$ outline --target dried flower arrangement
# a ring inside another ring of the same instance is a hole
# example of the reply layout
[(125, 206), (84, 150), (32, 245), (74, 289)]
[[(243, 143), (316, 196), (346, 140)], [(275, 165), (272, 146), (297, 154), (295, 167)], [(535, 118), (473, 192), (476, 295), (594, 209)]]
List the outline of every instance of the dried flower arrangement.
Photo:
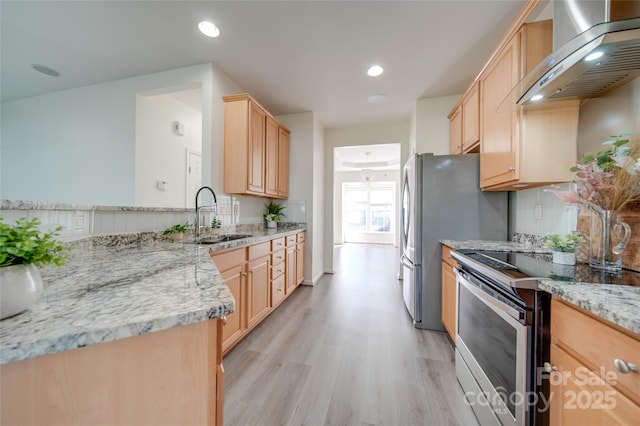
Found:
[(618, 212), (629, 206), (640, 202), (640, 146), (636, 143), (630, 143), (631, 133), (622, 133), (604, 142), (605, 148), (595, 155), (586, 155), (570, 170), (576, 173), (574, 180), (574, 185), (570, 190), (564, 191), (557, 189), (546, 189), (567, 203), (583, 205), (593, 210), (608, 210), (614, 212)]

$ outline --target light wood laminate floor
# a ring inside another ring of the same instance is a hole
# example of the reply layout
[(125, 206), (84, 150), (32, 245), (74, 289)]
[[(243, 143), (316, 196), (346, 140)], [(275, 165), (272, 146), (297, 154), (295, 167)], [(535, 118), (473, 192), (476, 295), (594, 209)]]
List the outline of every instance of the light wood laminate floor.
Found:
[(471, 410), (463, 401), (463, 392), (455, 378), (453, 349), (444, 333), (414, 329), (402, 300), (401, 282), (397, 280), (398, 251), (391, 246), (373, 245), (345, 245), (335, 250), (336, 274), (324, 276), (315, 287), (302, 286), (225, 357), (225, 425), (478, 425)]

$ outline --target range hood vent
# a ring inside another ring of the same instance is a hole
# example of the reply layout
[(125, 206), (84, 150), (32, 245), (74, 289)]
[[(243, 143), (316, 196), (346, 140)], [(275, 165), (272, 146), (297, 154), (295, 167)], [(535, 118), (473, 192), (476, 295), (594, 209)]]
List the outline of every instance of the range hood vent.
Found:
[[(512, 110), (516, 105), (531, 105), (550, 100), (581, 99), (599, 96), (609, 90), (622, 85), (640, 75), (640, 17), (625, 20), (601, 23), (580, 34), (555, 51), (536, 66), (517, 84), (498, 109), (504, 111)], [(600, 57), (594, 60), (587, 60), (595, 53), (602, 53)], [(535, 95), (539, 100), (531, 100)]]

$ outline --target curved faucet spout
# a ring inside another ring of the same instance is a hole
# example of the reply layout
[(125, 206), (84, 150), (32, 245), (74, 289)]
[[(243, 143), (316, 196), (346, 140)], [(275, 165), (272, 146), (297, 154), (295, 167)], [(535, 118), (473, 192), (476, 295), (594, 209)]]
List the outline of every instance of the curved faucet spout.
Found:
[(195, 225), (195, 238), (199, 240), (200, 238), (200, 214), (199, 209), (204, 206), (199, 206), (198, 201), (199, 195), (201, 191), (206, 190), (210, 191), (213, 197), (214, 203), (211, 207), (214, 207), (217, 213), (217, 198), (215, 193), (211, 187), (207, 186), (202, 186), (197, 192), (195, 198), (195, 208), (196, 212)]

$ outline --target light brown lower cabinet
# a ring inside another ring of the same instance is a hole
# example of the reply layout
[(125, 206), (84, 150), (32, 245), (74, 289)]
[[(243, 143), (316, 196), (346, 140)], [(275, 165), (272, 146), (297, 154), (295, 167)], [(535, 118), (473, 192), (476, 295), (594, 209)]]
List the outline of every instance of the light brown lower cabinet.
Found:
[(270, 313), (271, 303), (270, 266), (270, 242), (266, 242), (248, 247), (247, 284), (247, 309), (248, 318), (247, 325), (250, 330)]
[(640, 374), (631, 368), (626, 372), (619, 370), (621, 364), (632, 366), (640, 366), (640, 336), (597, 318), (571, 305), (553, 299), (551, 309), (551, 342), (550, 361), (548, 365), (550, 388), (550, 424), (555, 426), (624, 425), (640, 424)]
[(0, 365), (0, 424), (5, 425), (70, 425), (159, 424), (223, 425), (223, 395), (224, 383), (221, 345), (222, 319), (215, 319), (207, 321), (33, 358)]
[[(299, 246), (304, 250), (304, 236), (298, 244), (298, 233), (264, 242), (247, 246), (211, 253), (212, 258), (235, 299), (235, 311), (227, 317), (227, 322), (222, 331), (222, 350), (224, 355), (265, 318), (297, 288), (297, 279), (298, 267), (297, 257)], [(289, 285), (290, 277), (295, 284)], [(295, 242), (295, 245), (289, 245), (290, 240)], [(302, 272), (304, 277), (304, 268)]]
[(441, 308), (442, 312), (442, 322), (452, 341), (455, 342), (457, 315), (457, 288), (456, 277), (453, 268), (457, 263), (451, 258), (450, 254), (452, 250), (450, 247), (442, 245), (442, 304)]

